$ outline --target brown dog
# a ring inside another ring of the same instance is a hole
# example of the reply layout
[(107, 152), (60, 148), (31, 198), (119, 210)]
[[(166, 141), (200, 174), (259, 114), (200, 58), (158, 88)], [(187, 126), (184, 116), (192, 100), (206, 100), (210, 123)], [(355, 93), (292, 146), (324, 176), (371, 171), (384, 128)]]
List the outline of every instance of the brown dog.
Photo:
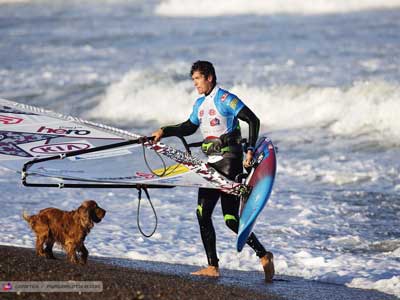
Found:
[[(88, 200), (83, 202), (77, 210), (69, 211), (63, 211), (56, 208), (47, 208), (42, 210), (36, 215), (28, 216), (24, 211), (23, 217), (29, 224), (36, 235), (36, 252), (38, 256), (55, 259), (52, 250), (54, 243), (58, 243), (64, 248), (67, 253), (68, 259), (73, 263), (85, 264), (88, 256), (88, 251), (84, 245), (84, 241), (94, 224), (100, 222), (105, 215), (106, 211), (98, 206), (94, 200)], [(82, 255), (78, 261), (77, 251)]]

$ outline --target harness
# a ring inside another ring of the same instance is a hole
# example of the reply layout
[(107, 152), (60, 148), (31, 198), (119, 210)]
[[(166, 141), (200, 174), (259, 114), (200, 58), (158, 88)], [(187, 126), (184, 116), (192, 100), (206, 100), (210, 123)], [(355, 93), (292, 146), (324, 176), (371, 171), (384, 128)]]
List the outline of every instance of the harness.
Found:
[(212, 155), (223, 155), (227, 153), (241, 154), (243, 152), (243, 148), (241, 143), (242, 139), (240, 131), (240, 128), (236, 128), (233, 132), (225, 134), (219, 137), (210, 137), (205, 139), (201, 145), (201, 149), (203, 153), (209, 156)]

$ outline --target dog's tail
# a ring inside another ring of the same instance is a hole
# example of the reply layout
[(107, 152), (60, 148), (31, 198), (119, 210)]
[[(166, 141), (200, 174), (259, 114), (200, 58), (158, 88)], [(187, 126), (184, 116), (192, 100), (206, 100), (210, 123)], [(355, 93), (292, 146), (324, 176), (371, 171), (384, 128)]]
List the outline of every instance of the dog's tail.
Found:
[(28, 213), (24, 210), (22, 214), (23, 219), (29, 223), (29, 224), (31, 223), (31, 219), (32, 217), (28, 215)]

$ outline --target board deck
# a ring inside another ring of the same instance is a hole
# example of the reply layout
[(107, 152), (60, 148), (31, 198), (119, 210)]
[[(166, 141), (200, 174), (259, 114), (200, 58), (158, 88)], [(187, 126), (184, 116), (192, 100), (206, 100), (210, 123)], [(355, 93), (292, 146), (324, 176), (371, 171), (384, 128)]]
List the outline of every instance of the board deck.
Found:
[(240, 252), (243, 248), (256, 223), (257, 218), (265, 206), (270, 196), (274, 182), (276, 171), (276, 153), (275, 148), (271, 140), (266, 137), (261, 137), (256, 148), (254, 157), (256, 162), (254, 168), (255, 168), (249, 180), (248, 184), (252, 189), (241, 213), (239, 224), (239, 228), (236, 245), (237, 251)]

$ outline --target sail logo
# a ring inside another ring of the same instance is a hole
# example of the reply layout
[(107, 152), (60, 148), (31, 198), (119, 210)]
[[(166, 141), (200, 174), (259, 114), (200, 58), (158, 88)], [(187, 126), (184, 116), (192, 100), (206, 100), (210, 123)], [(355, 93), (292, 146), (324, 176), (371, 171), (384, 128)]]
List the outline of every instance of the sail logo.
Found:
[(7, 125), (19, 124), (24, 120), (21, 118), (8, 116), (2, 115), (0, 115), (0, 123)]
[(36, 131), (38, 132), (51, 134), (70, 135), (70, 134), (75, 135), (87, 135), (91, 133), (89, 130), (70, 129), (66, 129), (58, 128), (59, 129), (50, 128), (43, 126)]
[(155, 177), (155, 175), (147, 173), (141, 172), (136, 172), (135, 175), (135, 177), (147, 179), (151, 179)]
[(29, 150), (34, 153), (48, 154), (52, 154), (65, 153), (75, 151), (82, 150), (90, 148), (91, 145), (84, 143), (60, 143), (56, 144), (48, 144), (35, 147)]

